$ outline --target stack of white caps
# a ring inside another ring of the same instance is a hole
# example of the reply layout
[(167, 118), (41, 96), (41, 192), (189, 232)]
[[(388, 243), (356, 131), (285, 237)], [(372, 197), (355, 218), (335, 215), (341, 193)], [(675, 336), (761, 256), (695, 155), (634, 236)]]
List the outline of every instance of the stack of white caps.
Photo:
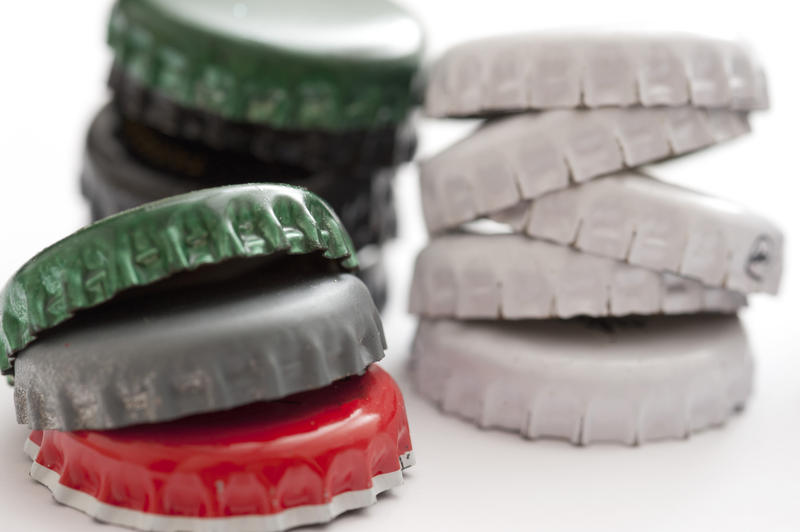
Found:
[(555, 437), (583, 444), (606, 441), (634, 444), (657, 439), (676, 438), (721, 423), (745, 404), (752, 386), (752, 356), (737, 313), (752, 292), (776, 293), (781, 276), (783, 235), (771, 222), (734, 204), (664, 182), (635, 169), (640, 166), (686, 154), (749, 132), (748, 112), (768, 107), (765, 74), (749, 53), (737, 44), (688, 36), (600, 35), (501, 36), (451, 48), (432, 68), (426, 95), (426, 113), (436, 117), (483, 117), (489, 119), (467, 138), (421, 164), (421, 187), (424, 216), (432, 238), (417, 260), (409, 305), (422, 318), (413, 349), (413, 369), (419, 390), (445, 409), (484, 426), (512, 429), (532, 438)]

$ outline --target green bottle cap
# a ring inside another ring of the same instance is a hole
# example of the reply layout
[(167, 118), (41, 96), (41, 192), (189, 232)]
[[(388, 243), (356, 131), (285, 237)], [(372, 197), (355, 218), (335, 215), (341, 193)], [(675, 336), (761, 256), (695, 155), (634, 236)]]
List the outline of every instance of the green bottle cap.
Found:
[(134, 79), (183, 106), (216, 114), (228, 120), (272, 125), (279, 128), (332, 130), (363, 129), (402, 122), (413, 104), (412, 81), (420, 63), (424, 38), (420, 23), (407, 12), (387, 0), (118, 0), (111, 15), (108, 38), (118, 64)]
[(176, 274), (238, 258), (254, 258), (285, 254), (307, 254), (318, 252), (344, 270), (354, 270), (358, 265), (352, 242), (336, 215), (324, 201), (308, 191), (284, 185), (239, 185), (197, 191), (141, 206), (89, 225), (42, 251), (17, 271), (0, 294), (0, 319), (2, 326), (0, 360), (0, 371), (11, 375), (14, 355), (34, 340), (38, 333), (65, 321), (78, 311), (104, 303), (124, 290), (153, 284)]

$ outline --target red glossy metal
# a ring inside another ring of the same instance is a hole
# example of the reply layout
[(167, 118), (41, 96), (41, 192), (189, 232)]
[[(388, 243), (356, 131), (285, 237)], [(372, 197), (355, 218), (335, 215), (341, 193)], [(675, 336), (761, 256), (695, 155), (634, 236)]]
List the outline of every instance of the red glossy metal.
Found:
[(259, 403), (229, 411), (202, 415), (165, 423), (131, 427), (110, 431), (82, 431), (78, 432), (34, 431), (29, 438), (39, 447), (36, 463), (60, 475), (59, 484), (85, 493), (103, 503), (140, 512), (167, 515), (205, 518), (274, 514), (295, 507), (328, 503), (338, 494), (371, 488), (373, 476), (400, 471), (399, 457), (412, 451), (402, 394), (390, 375), (374, 364), (361, 376), (348, 378), (324, 388), (265, 403)]

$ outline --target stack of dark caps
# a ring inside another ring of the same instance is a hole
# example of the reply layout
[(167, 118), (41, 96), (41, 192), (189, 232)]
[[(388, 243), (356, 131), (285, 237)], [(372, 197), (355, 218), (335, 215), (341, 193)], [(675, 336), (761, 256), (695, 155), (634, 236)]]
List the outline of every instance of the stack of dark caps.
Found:
[(199, 530), (273, 531), (330, 520), (342, 512), (374, 503), (377, 494), (402, 482), (402, 470), (414, 463), (402, 394), (390, 376), (374, 363), (384, 356), (385, 341), (379, 314), (364, 283), (353, 274), (358, 265), (355, 248), (337, 216), (323, 200), (303, 189), (279, 185), (236, 185), (192, 192), (139, 207), (96, 222), (45, 249), (19, 269), (0, 294), (0, 366), (13, 384), (18, 421), (33, 429), (25, 448), (33, 460), (31, 476), (48, 487), (57, 500), (103, 521), (150, 531)]
[(416, 143), (411, 113), (418, 98), (414, 86), (423, 46), (422, 27), (411, 15), (387, 0), (350, 0), (335, 3), (322, 0), (221, 2), (210, 0), (118, 0), (111, 15), (108, 36), (114, 59), (109, 81), (113, 101), (98, 112), (88, 132), (81, 184), (95, 220), (150, 201), (202, 188), (252, 182), (279, 182), (305, 187), (328, 201), (341, 217), (361, 254), (362, 273), (380, 304), (386, 298), (380, 245), (395, 235), (396, 223), (391, 184), (398, 165), (412, 157)]
[(684, 437), (692, 432), (721, 423), (744, 406), (752, 387), (752, 357), (737, 313), (752, 292), (776, 293), (781, 275), (783, 235), (771, 222), (734, 204), (662, 181), (636, 168), (693, 152), (749, 132), (748, 112), (768, 107), (765, 74), (751, 55), (735, 43), (681, 35), (562, 35), (501, 36), (451, 48), (432, 68), (426, 95), (426, 113), (438, 117), (484, 117), (489, 119), (465, 139), (420, 164), (423, 213), (432, 238), (417, 259), (409, 305), (421, 319), (413, 350), (414, 377), (421, 392), (439, 405), (482, 426), (517, 430), (529, 438), (555, 437), (581, 444), (604, 441), (634, 444), (657, 439)]

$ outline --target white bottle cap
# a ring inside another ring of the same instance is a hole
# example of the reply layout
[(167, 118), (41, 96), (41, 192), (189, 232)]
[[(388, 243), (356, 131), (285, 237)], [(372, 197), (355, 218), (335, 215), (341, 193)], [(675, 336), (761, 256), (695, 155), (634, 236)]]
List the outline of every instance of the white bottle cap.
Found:
[(574, 247), (584, 252), (621, 260), (656, 271), (664, 271), (698, 280), (707, 285), (748, 293), (757, 292), (777, 293), (782, 273), (783, 249), (783, 234), (772, 222), (735, 204), (658, 180), (643, 174), (630, 172), (601, 178), (545, 195), (531, 202), (528, 208), (516, 207), (514, 213), (502, 213), (499, 218), (531, 236)]
[(576, 251), (568, 247), (518, 235), (487, 235), (462, 233), (445, 235), (433, 239), (417, 258), (412, 284), (410, 302), (410, 311), (428, 317), (508, 319), (547, 318), (555, 317), (564, 318), (580, 315), (600, 317), (635, 314), (686, 313), (708, 311), (733, 312), (746, 304), (746, 297), (738, 292), (708, 287), (690, 279), (633, 266), (620, 261)]
[(749, 127), (746, 116), (741, 112), (725, 110), (707, 110), (688, 107), (646, 108), (579, 110), (561, 110), (535, 114), (530, 113), (490, 121), (462, 141), (420, 164), (420, 174), (423, 211), (429, 231), (436, 232), (515, 205), (525, 199), (533, 199), (552, 191), (602, 175), (691, 152), (748, 133)]
[(635, 444), (658, 439), (685, 437), (692, 432), (723, 423), (735, 410), (742, 408), (752, 389), (752, 357), (744, 330), (737, 316), (702, 315), (692, 316), (651, 317), (620, 320), (564, 320), (511, 322), (422, 320), (413, 346), (412, 365), (416, 384), (421, 393), (449, 412), (466, 418), (483, 427), (494, 427), (517, 431), (530, 438), (555, 437), (581, 445), (603, 441)]
[(765, 76), (762, 68), (745, 48), (737, 43), (682, 34), (640, 34), (598, 33), (592, 34), (544, 34), (503, 36), (473, 41), (452, 48), (432, 67), (427, 89), (425, 105), (427, 114), (435, 117), (488, 115), (501, 111), (584, 107), (667, 106), (687, 105), (745, 110), (763, 109), (769, 106)]

